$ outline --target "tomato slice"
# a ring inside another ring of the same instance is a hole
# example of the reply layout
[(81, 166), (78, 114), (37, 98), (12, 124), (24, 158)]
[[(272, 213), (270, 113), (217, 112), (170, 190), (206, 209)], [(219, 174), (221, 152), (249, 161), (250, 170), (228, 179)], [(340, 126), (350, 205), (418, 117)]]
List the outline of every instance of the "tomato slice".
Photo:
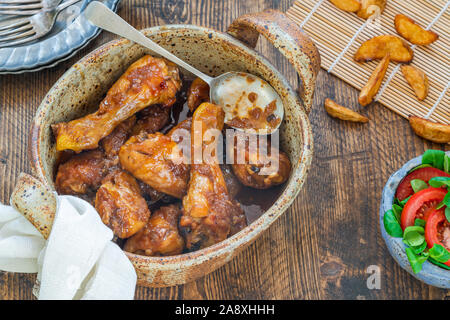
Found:
[(429, 180), (434, 177), (450, 177), (450, 175), (443, 171), (432, 167), (421, 168), (416, 170), (412, 172), (404, 178), (400, 183), (396, 191), (395, 197), (401, 201), (405, 199), (414, 194), (414, 192), (411, 185), (411, 181), (415, 179), (419, 179), (424, 181), (428, 183)]
[(401, 226), (404, 231), (408, 226), (413, 226), (416, 218), (420, 218), (426, 221), (430, 213), (430, 209), (434, 209), (444, 198), (447, 193), (447, 190), (443, 188), (436, 188), (430, 187), (413, 194), (404, 207), (402, 212), (401, 219)]
[[(432, 248), (434, 244), (440, 244), (448, 250), (450, 249), (442, 243), (441, 239), (442, 235), (442, 229), (446, 227), (450, 228), (450, 227), (446, 221), (446, 218), (444, 212), (444, 208), (437, 210), (433, 210), (430, 214), (427, 222), (425, 226), (425, 237), (428, 247)], [(444, 263), (445, 265), (450, 266), (450, 260)]]

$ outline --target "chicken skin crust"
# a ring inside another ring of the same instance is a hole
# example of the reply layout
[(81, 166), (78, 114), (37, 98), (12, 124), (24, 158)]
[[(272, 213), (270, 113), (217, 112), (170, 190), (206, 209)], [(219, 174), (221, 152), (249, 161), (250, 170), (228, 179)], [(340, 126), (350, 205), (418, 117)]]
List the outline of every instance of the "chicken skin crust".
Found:
[(99, 150), (93, 150), (72, 156), (68, 161), (60, 165), (58, 169), (55, 181), (56, 190), (59, 194), (68, 195), (83, 195), (89, 193), (95, 193), (101, 184), (102, 180), (106, 174), (106, 166), (103, 153)]
[(177, 205), (171, 205), (162, 207), (153, 213), (145, 227), (126, 242), (124, 248), (125, 251), (142, 255), (151, 256), (159, 256), (174, 255), (182, 253), (184, 246), (184, 240), (180, 234), (178, 228), (178, 222), (181, 212)]
[(176, 142), (172, 141), (171, 138), (160, 133), (147, 134), (131, 137), (121, 148), (119, 152), (119, 158), (121, 166), (137, 178), (156, 190), (181, 199), (186, 193), (189, 176), (189, 166)]
[(117, 170), (108, 175), (103, 181), (103, 183), (97, 192), (95, 202), (95, 207), (99, 214), (104, 224), (110, 227), (115, 235), (120, 238), (128, 238), (135, 234), (145, 226), (150, 216), (150, 211), (145, 200), (141, 194), (140, 188), (136, 179), (125, 171)]
[[(283, 183), (289, 178), (291, 170), (291, 163), (286, 153), (283, 152), (272, 146), (265, 138), (265, 136), (259, 136), (257, 141), (251, 145), (246, 138), (239, 134), (236, 137), (234, 148), (234, 162), (232, 166), (233, 171), (238, 180), (244, 185), (250, 187), (258, 189), (266, 189)], [(241, 139), (241, 145), (236, 141)]]
[(229, 235), (238, 231), (246, 225), (243, 211), (237, 202), (232, 201), (228, 193), (227, 187), (217, 157), (217, 153), (213, 153), (213, 158), (205, 162), (205, 152), (215, 149), (217, 145), (216, 139), (205, 140), (205, 133), (210, 129), (222, 130), (224, 122), (224, 113), (221, 107), (208, 103), (203, 103), (196, 110), (193, 116), (191, 132), (191, 154), (194, 155), (196, 149), (200, 148), (203, 153), (203, 161), (198, 163), (194, 160), (191, 165), (189, 186), (187, 195), (183, 199), (183, 214), (180, 220), (180, 228), (186, 239), (186, 245), (189, 250), (195, 250), (207, 247), (226, 239)]
[(104, 99), (100, 104), (98, 111), (76, 120), (65, 123), (56, 124), (52, 126), (56, 139), (56, 150), (60, 151), (69, 149), (78, 152), (88, 149), (95, 149), (101, 139), (110, 134), (117, 125), (148, 106), (155, 104), (172, 105), (176, 99), (176, 93), (182, 87), (178, 72), (178, 68), (173, 64), (163, 59), (146, 55), (133, 63), (110, 89)]
[(208, 84), (201, 79), (200, 78), (196, 78), (192, 83), (188, 91), (188, 95), (187, 102), (188, 107), (191, 112), (194, 112), (195, 110), (201, 103), (210, 101), (209, 93), (210, 89)]

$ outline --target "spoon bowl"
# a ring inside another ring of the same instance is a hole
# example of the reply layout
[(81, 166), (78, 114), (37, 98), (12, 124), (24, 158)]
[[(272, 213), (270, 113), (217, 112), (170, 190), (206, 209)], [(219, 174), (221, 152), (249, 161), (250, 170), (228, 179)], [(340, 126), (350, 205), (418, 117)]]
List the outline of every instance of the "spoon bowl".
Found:
[(210, 97), (212, 102), (223, 107), (225, 114), (225, 123), (235, 129), (258, 134), (269, 134), (277, 130), (281, 123), (284, 115), (284, 109), (282, 101), (277, 92), (265, 81), (258, 77), (248, 73), (240, 72), (228, 72), (212, 79), (210, 86)]

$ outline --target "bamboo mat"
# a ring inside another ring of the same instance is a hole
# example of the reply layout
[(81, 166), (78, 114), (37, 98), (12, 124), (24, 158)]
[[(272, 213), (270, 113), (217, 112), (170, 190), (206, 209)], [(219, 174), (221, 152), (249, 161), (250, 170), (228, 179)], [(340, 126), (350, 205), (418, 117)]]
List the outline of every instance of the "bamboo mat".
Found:
[(419, 102), (401, 72), (399, 63), (391, 62), (382, 85), (376, 99), (388, 108), (404, 117), (412, 114), (450, 125), (449, 85), (450, 71), (450, 44), (448, 36), (450, 27), (449, 0), (388, 0), (385, 10), (378, 21), (367, 22), (353, 13), (345, 12), (337, 8), (329, 0), (299, 0), (287, 11), (287, 15), (299, 24), (314, 41), (320, 51), (322, 68), (345, 81), (358, 89), (363, 87), (379, 61), (375, 61), (361, 64), (354, 61), (353, 56), (361, 43), (375, 36), (385, 34), (397, 34), (394, 27), (394, 18), (396, 14), (401, 13), (413, 19), (423, 27), (431, 29), (440, 35), (439, 40), (428, 46), (412, 46), (414, 53), (414, 58), (411, 64), (420, 68), (428, 75), (430, 87), (429, 94), (425, 100)]

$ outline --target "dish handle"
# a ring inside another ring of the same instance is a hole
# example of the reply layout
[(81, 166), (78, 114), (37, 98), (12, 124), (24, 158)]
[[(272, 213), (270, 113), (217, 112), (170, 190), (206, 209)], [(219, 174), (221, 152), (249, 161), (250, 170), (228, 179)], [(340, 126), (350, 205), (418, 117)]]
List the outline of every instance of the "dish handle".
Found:
[(320, 56), (317, 48), (311, 39), (302, 30), (295, 22), (290, 19), (283, 13), (277, 10), (270, 9), (262, 12), (243, 15), (234, 20), (227, 30), (228, 33), (237, 39), (245, 43), (251, 48), (255, 48), (260, 34), (270, 41), (288, 60), (294, 67), (301, 79), (300, 95), (307, 113), (311, 111), (314, 92), (316, 78), (320, 68)]
[(56, 194), (48, 187), (35, 178), (25, 173), (21, 173), (15, 188), (12, 193), (10, 201), (11, 205), (36, 227), (39, 232), (43, 235), (46, 240), (49, 236), (56, 212), (57, 207)]

